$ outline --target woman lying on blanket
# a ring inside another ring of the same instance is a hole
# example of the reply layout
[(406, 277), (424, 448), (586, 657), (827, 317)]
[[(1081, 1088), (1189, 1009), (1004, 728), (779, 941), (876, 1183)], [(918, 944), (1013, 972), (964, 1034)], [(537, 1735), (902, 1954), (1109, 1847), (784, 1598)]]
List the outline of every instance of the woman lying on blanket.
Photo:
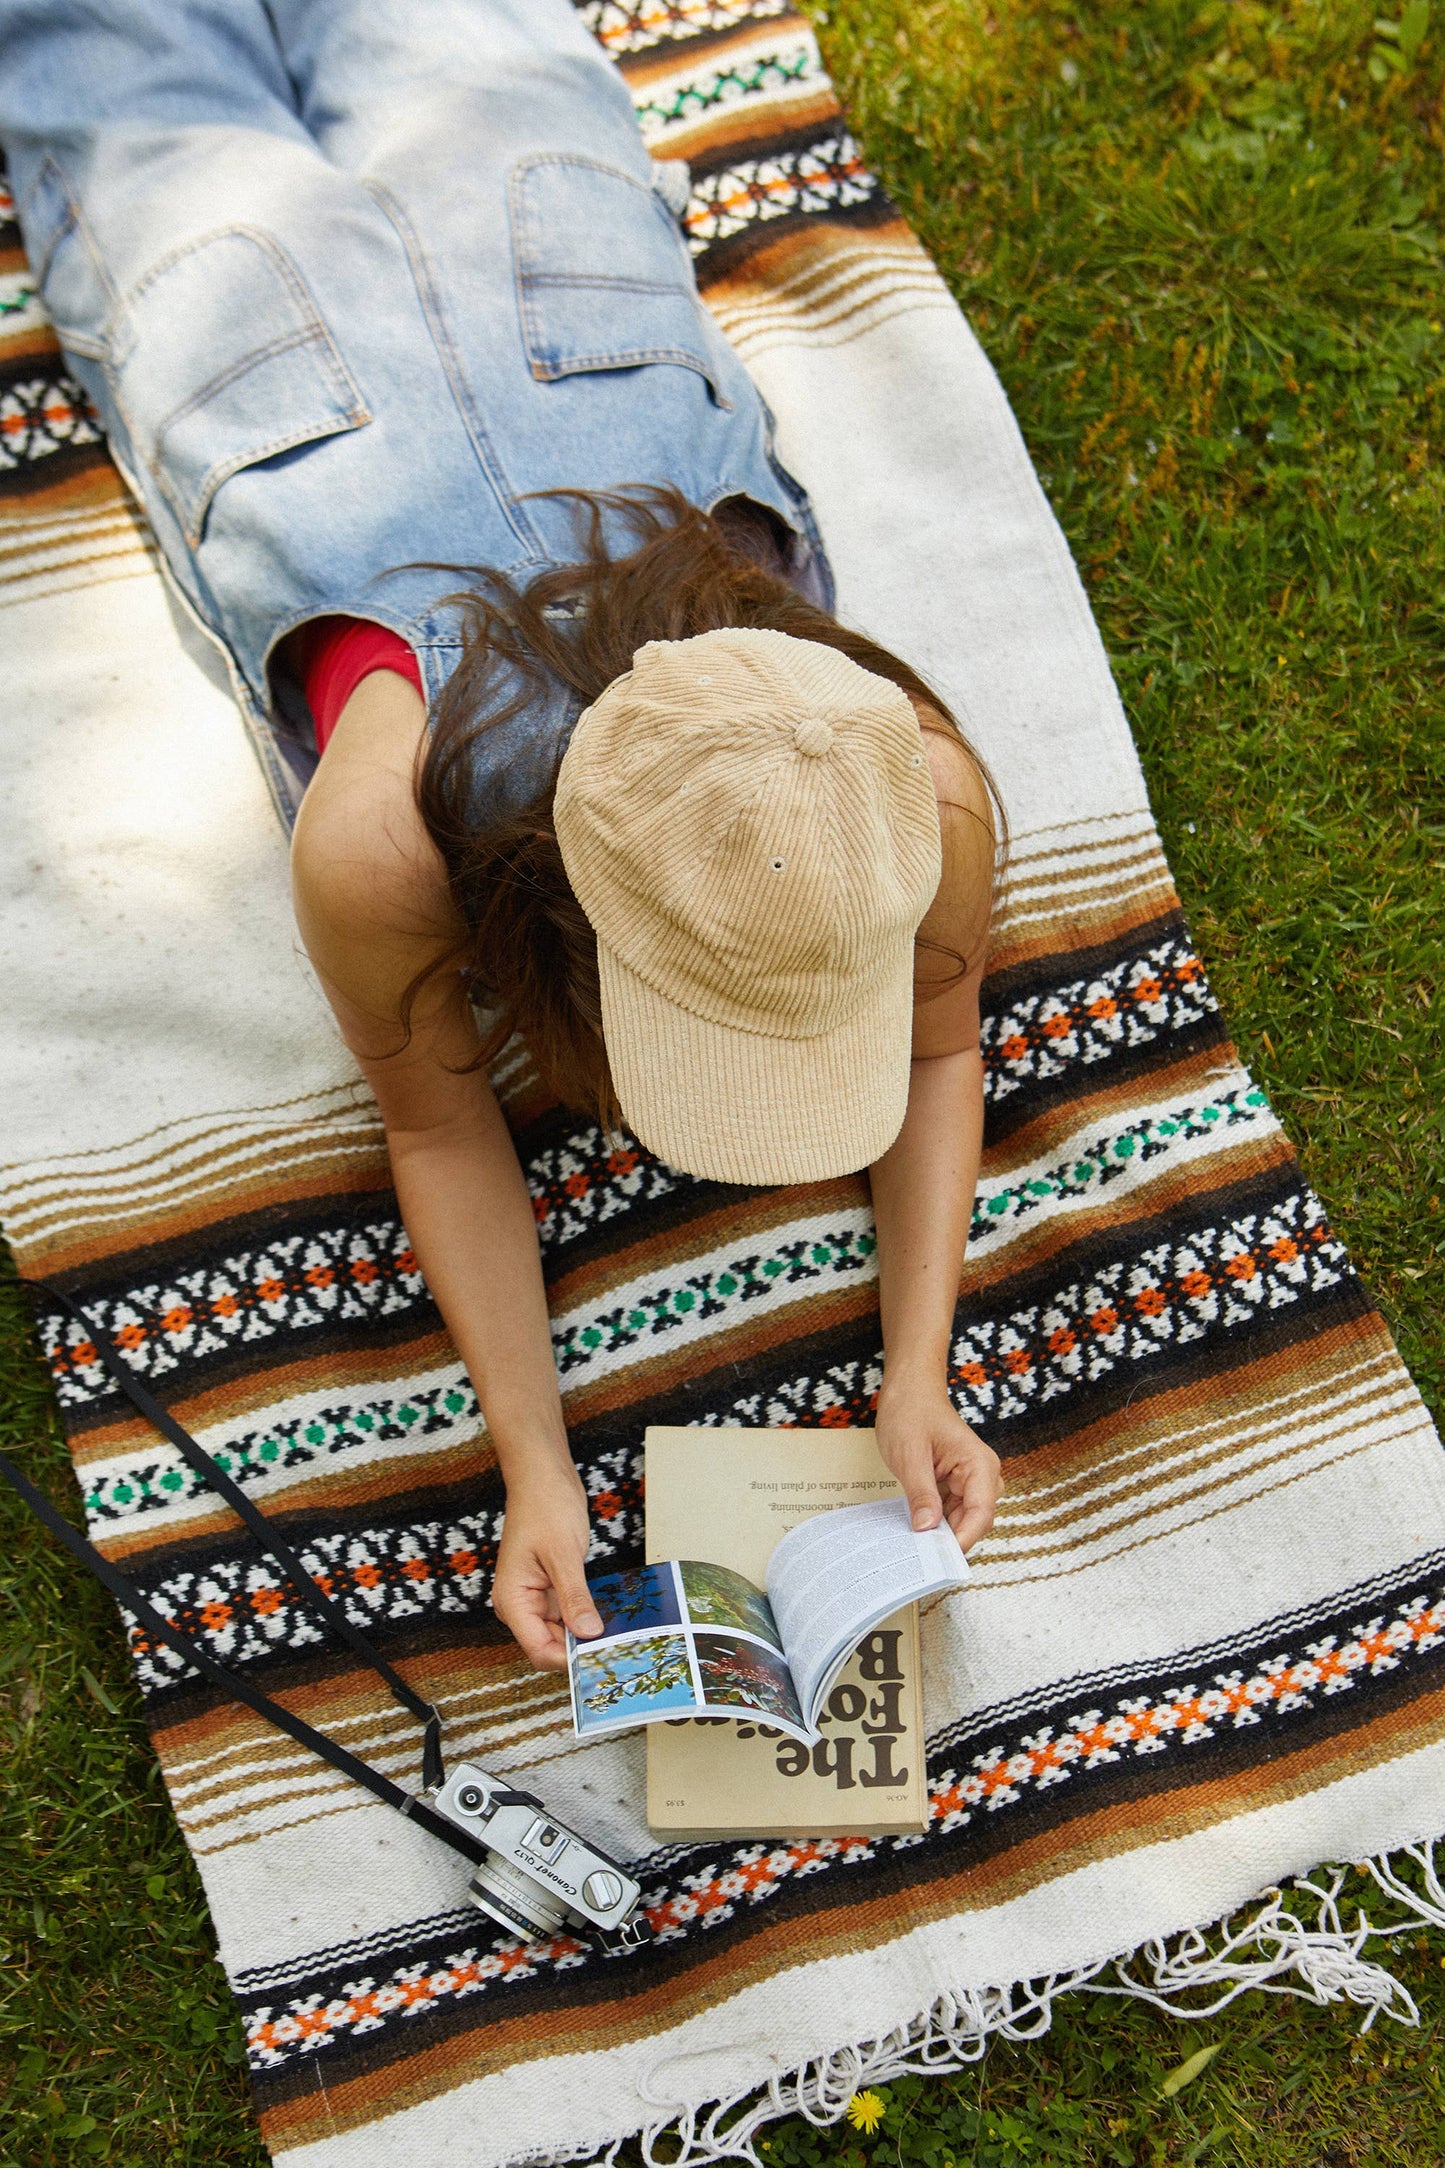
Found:
[(405, 1226), (481, 1401), (508, 1489), (494, 1606), (537, 1664), (562, 1662), (560, 1620), (589, 1633), (587, 1502), (568, 1451), (530, 1196), (485, 1066), (520, 1032), (549, 1090), (692, 1174), (735, 1184), (817, 1183), (868, 1166), (876, 1216), (886, 1370), (876, 1413), (879, 1444), (924, 1527), (944, 1513), (966, 1545), (992, 1524), (999, 1463), (952, 1408), (946, 1382), (952, 1318), (977, 1175), (982, 1117), (978, 998), (996, 856), (988, 780), (940, 702), (911, 668), (833, 617), (831, 579), (805, 494), (774, 456), (768, 410), (699, 302), (678, 221), (686, 170), (650, 164), (624, 84), (565, 0), (0, 0), (0, 125), (42, 294), (189, 607), (225, 648), (251, 715), (324, 751), (295, 827), (295, 902), (305, 945), (382, 1111)]

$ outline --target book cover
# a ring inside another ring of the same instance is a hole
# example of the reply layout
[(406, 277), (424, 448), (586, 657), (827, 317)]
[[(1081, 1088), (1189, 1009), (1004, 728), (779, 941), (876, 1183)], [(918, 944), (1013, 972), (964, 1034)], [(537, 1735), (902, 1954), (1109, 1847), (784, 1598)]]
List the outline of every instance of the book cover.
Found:
[[(775, 1836), (912, 1833), (927, 1825), (917, 1607), (909, 1604), (872, 1629), (838, 1676), (820, 1713), (820, 1737), (810, 1748), (773, 1725), (704, 1718), (655, 1723), (648, 1730), (648, 1823), (657, 1835), (675, 1838), (729, 1834)], [(835, 1507), (902, 1495), (869, 1430), (779, 1430), (651, 1427), (645, 1436), (646, 1555), (650, 1564), (681, 1556), (729, 1568), (762, 1585), (774, 1546), (790, 1528)]]

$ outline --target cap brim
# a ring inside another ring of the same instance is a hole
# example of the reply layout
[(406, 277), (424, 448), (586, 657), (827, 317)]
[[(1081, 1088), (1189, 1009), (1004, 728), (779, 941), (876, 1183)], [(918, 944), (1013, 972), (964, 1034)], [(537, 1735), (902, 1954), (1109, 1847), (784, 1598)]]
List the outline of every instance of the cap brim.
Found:
[(663, 1000), (599, 938), (598, 951), (604, 1036), (617, 1097), (627, 1125), (646, 1147), (671, 1166), (703, 1178), (749, 1185), (786, 1185), (829, 1179), (867, 1167), (894, 1142), (906, 1113), (911, 1059), (913, 943), (910, 938), (882, 986), (843, 1026), (807, 1040), (770, 1037), (713, 1024)]

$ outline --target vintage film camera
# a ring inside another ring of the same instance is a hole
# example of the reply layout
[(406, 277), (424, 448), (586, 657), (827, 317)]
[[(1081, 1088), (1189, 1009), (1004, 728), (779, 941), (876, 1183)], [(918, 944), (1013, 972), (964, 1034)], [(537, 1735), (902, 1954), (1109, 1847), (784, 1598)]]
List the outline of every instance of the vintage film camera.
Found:
[(637, 1910), (641, 1886), (624, 1869), (554, 1817), (532, 1794), (510, 1789), (505, 1781), (467, 1763), (457, 1767), (427, 1803), (489, 1847), (489, 1857), (475, 1871), (469, 1890), (472, 1901), (502, 1926), (527, 1942), (582, 1931), (606, 1952), (621, 1952), (642, 1946), (651, 1938), (647, 1921)]

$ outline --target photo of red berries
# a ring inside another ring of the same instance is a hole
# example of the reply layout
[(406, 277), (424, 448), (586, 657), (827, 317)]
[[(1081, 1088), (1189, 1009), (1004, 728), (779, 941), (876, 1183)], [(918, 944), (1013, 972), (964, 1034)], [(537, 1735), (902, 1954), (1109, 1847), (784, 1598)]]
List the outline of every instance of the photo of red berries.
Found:
[(804, 1720), (789, 1672), (780, 1657), (760, 1642), (734, 1635), (699, 1631), (694, 1640), (704, 1693), (709, 1706), (723, 1709), (750, 1708), (802, 1726)]

